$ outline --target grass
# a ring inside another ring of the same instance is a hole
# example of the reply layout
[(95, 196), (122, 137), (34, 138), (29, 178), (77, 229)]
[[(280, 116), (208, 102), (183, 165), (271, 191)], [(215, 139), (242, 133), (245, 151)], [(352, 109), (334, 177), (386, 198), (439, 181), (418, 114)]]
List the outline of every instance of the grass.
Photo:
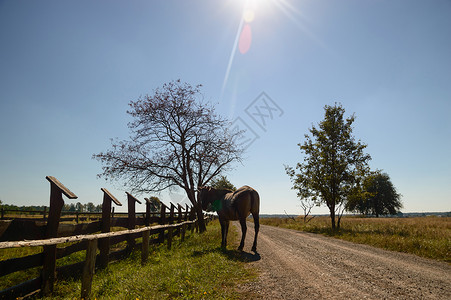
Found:
[(423, 217), (401, 218), (369, 218), (351, 217), (343, 216), (341, 223), (341, 229), (337, 232), (332, 232), (329, 217), (317, 217), (305, 224), (301, 217), (294, 220), (286, 218), (261, 218), (261, 224), (269, 225), (315, 233), (322, 234), (357, 243), (365, 244), (394, 251), (409, 253), (424, 257), (443, 261), (451, 263), (451, 217)]
[[(28, 280), (38, 277), (40, 274), (42, 267), (36, 267), (16, 272), (0, 277), (0, 290), (2, 290), (21, 283)], [(40, 253), (43, 253), (43, 247), (24, 247), (14, 248), (0, 249), (0, 261), (14, 258), (18, 258)], [(73, 264), (79, 262), (84, 261), (86, 256), (86, 250), (82, 250), (61, 258), (57, 259), (56, 264), (57, 267)], [(126, 247), (126, 241), (111, 246), (111, 251), (114, 251), (122, 249)], [(58, 244), (57, 247), (62, 248), (77, 242), (68, 243)], [(126, 229), (121, 227), (112, 227), (110, 231), (118, 231)], [(135, 240), (140, 243), (143, 238), (139, 238)], [(62, 222), (65, 223), (71, 223), (76, 224), (75, 220), (72, 222)]]
[[(177, 239), (173, 242), (171, 250), (167, 250), (167, 244), (152, 247), (147, 265), (141, 266), (141, 251), (134, 251), (127, 259), (110, 264), (107, 269), (98, 271), (94, 276), (92, 287), (92, 298), (103, 299), (246, 299), (251, 295), (242, 295), (237, 288), (237, 284), (252, 280), (256, 277), (256, 272), (246, 267), (245, 260), (239, 251), (233, 250), (220, 250), (220, 230), (218, 221), (213, 221), (207, 228), (207, 232), (200, 234), (188, 234), (184, 242), (180, 244)], [(80, 297), (81, 284), (80, 279), (76, 280), (64, 280), (56, 282), (54, 293), (50, 299), (76, 299)], [(236, 248), (238, 241), (237, 233), (232, 230), (229, 234), (230, 248)]]
[[(38, 277), (40, 273), (41, 268), (35, 267), (36, 268), (31, 268), (25, 271), (16, 272), (0, 277), (0, 290), (2, 290), (28, 280)], [(22, 248), (18, 248), (0, 249), (0, 261), (9, 259), (10, 258), (17, 258), (31, 255), (36, 254), (42, 252), (43, 247), (24, 247)]]
[[(21, 271), (15, 272), (4, 276), (0, 278), (0, 290), (2, 290), (12, 286), (14, 286), (28, 280), (35, 278), (39, 276), (42, 269), (42, 267), (35, 267)], [(18, 258), (35, 254), (42, 253), (43, 251), (43, 247), (21, 247), (19, 248), (14, 248), (0, 249), (0, 261), (5, 260), (12, 258)], [(56, 266), (58, 267), (84, 261), (86, 256), (86, 250), (82, 250), (56, 260)], [(74, 243), (66, 243), (64, 244), (60, 244), (56, 247), (60, 248)]]

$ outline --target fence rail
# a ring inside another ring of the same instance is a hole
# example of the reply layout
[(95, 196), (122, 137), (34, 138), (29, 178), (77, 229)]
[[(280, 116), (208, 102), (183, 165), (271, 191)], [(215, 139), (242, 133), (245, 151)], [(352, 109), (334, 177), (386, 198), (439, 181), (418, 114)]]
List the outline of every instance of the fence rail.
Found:
[(158, 232), (162, 229), (170, 229), (179, 228), (185, 225), (189, 224), (193, 224), (197, 221), (184, 221), (184, 222), (175, 224), (165, 225), (159, 225), (151, 226), (129, 230), (118, 231), (114, 232), (94, 234), (83, 235), (79, 235), (66, 237), (54, 238), (42, 240), (18, 241), (4, 242), (0, 242), (0, 249), (12, 248), (23, 247), (32, 247), (52, 245), (73, 242), (88, 241), (96, 239), (106, 238), (118, 236), (129, 235), (135, 233), (139, 233), (147, 231), (151, 232)]
[[(104, 195), (101, 213), (95, 213), (99, 216), (98, 221), (76, 224), (67, 224), (61, 223), (63, 213), (61, 209), (64, 204), (62, 194), (71, 199), (76, 199), (76, 195), (70, 191), (55, 178), (48, 175), (47, 179), (51, 183), (50, 204), (47, 220), (40, 219), (24, 219), (0, 220), (0, 249), (31, 247), (44, 247), (42, 252), (26, 256), (0, 261), (0, 278), (12, 273), (42, 266), (40, 276), (0, 291), (0, 299), (6, 299), (22, 297), (37, 294), (50, 295), (53, 290), (55, 279), (81, 273), (82, 288), (81, 293), (81, 298), (89, 298), (95, 268), (105, 268), (109, 262), (125, 257), (134, 249), (141, 249), (141, 260), (143, 264), (147, 261), (149, 253), (149, 245), (167, 241), (167, 248), (171, 248), (173, 235), (180, 236), (180, 241), (184, 242), (186, 230), (197, 231), (197, 220), (193, 209), (186, 204), (185, 208), (171, 203), (169, 207), (162, 203), (160, 214), (151, 214), (150, 209), (150, 201), (146, 199), (146, 213), (137, 213), (135, 207), (136, 203), (142, 203), (137, 199), (127, 192), (128, 213), (113, 213), (112, 204), (122, 205), (108, 190), (101, 188)], [(86, 250), (86, 257), (84, 261), (69, 265), (56, 267), (56, 260), (82, 250)], [(126, 241), (126, 247), (115, 251), (111, 251), (111, 246)], [(128, 229), (111, 232), (111, 227), (122, 227)], [(71, 243), (61, 248), (56, 245)], [(142, 242), (137, 243), (136, 238), (142, 238)], [(212, 217), (207, 215), (206, 220)], [(150, 239), (151, 234), (155, 237)], [(96, 254), (98, 248), (100, 253)]]

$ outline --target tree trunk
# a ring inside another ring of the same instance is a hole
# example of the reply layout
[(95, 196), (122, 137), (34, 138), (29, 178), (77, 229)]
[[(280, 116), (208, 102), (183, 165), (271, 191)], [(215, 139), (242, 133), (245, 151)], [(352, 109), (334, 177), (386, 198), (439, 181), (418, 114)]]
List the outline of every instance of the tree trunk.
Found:
[(201, 233), (206, 231), (206, 226), (205, 222), (202, 208), (200, 204), (199, 204), (195, 206), (197, 216), (199, 227), (199, 232)]
[(201, 204), (196, 201), (195, 192), (190, 190), (186, 190), (186, 192), (191, 203), (192, 203), (195, 210), (198, 221), (199, 231), (201, 233), (206, 231), (206, 226), (204, 218), (204, 216)]
[(335, 205), (331, 205), (329, 206), (331, 222), (332, 231), (335, 231), (336, 227), (335, 220)]

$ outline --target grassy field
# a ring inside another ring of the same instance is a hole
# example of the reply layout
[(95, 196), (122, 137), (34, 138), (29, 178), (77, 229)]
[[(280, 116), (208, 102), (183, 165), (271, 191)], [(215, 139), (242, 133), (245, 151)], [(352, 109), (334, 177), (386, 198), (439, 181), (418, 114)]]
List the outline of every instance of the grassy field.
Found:
[[(183, 245), (176, 238), (172, 250), (168, 251), (165, 244), (152, 247), (149, 261), (145, 266), (141, 266), (140, 252), (136, 251), (127, 259), (110, 264), (108, 268), (97, 272), (94, 277), (93, 284), (92, 297), (99, 299), (241, 299), (252, 298), (252, 295), (242, 295), (237, 289), (237, 283), (253, 280), (256, 276), (255, 271), (247, 267), (243, 256), (236, 250), (221, 250), (219, 246), (220, 242), (220, 230), (218, 222), (214, 221), (209, 225), (206, 233), (200, 235), (196, 233), (188, 235)], [(410, 253), (451, 263), (451, 217), (383, 218), (369, 218), (343, 217), (340, 232), (332, 234), (328, 217), (317, 217), (305, 225), (301, 218), (294, 220), (287, 218), (261, 218), (263, 224), (322, 234), (354, 242), (361, 243), (396, 251)], [(81, 282), (77, 280), (59, 280), (55, 286), (54, 299), (77, 299), (80, 295)], [(31, 254), (27, 248), (0, 251), (0, 260)], [(231, 228), (229, 235), (229, 249), (236, 249), (238, 242), (238, 233)], [(11, 274), (16, 280), (27, 275), (28, 271)], [(77, 260), (83, 259), (85, 253), (81, 252), (71, 259)], [(27, 251), (21, 254), (16, 251)], [(33, 273), (38, 274), (38, 268)], [(32, 252), (41, 250), (36, 248)], [(5, 283), (4, 278), (0, 280)]]
[[(130, 257), (124, 260), (110, 264), (108, 268), (97, 272), (94, 276), (92, 294), (92, 299), (228, 299), (246, 299), (249, 295), (243, 295), (239, 293), (236, 287), (238, 283), (252, 280), (256, 275), (255, 271), (248, 268), (237, 250), (228, 250), (224, 251), (220, 249), (220, 230), (218, 221), (214, 221), (208, 227), (207, 232), (200, 235), (196, 233), (187, 235), (185, 242), (181, 244), (176, 239), (171, 250), (167, 250), (166, 244), (152, 247), (148, 263), (141, 267), (141, 259), (139, 251), (134, 252)], [(80, 298), (81, 280), (69, 280), (56, 282), (53, 299), (75, 299)], [(230, 244), (229, 249), (236, 249), (238, 241), (237, 234), (232, 229), (229, 234)]]
[(316, 217), (305, 225), (301, 217), (295, 220), (287, 218), (261, 218), (261, 224), (276, 226), (327, 235), (357, 243), (366, 244), (390, 250), (414, 254), (420, 256), (444, 261), (451, 263), (451, 217), (423, 217), (401, 218), (367, 218), (351, 217), (343, 216), (341, 223), (341, 228), (339, 232), (334, 233), (330, 230), (330, 217)]

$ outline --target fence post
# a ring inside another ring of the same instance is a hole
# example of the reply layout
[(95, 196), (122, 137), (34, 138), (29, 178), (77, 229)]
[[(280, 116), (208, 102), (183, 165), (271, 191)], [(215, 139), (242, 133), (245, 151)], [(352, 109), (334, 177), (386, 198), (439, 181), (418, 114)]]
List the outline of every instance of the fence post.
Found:
[(199, 232), (199, 219), (198, 221), (196, 211), (194, 207), (195, 206), (192, 206), (190, 212), (190, 219), (194, 221), (193, 225), (192, 232), (195, 230), (197, 232)]
[(189, 207), (187, 203), (185, 209), (185, 213), (184, 220), (187, 221), (188, 219)]
[(145, 222), (145, 226), (149, 226), (150, 224), (150, 210), (151, 202), (149, 198), (144, 198), (146, 202), (146, 209)]
[(167, 247), (170, 251), (172, 243), (173, 232), (173, 228), (171, 227), (169, 228), (168, 229), (168, 238)]
[[(190, 219), (190, 207), (187, 203), (186, 206), (185, 217), (185, 221), (191, 220)], [(187, 229), (191, 229), (191, 224), (188, 224)]]
[(1, 219), (4, 219), (4, 208), (1, 208)]
[(182, 209), (183, 209), (181, 205), (180, 204), (176, 205), (178, 206), (178, 223), (181, 223), (183, 218), (182, 213)]
[[(161, 204), (160, 221), (160, 225), (164, 225), (166, 222), (166, 204), (165, 206), (162, 202)], [(164, 242), (164, 229), (161, 229), (159, 235), (159, 242), (162, 243)]]
[(143, 266), (146, 262), (147, 262), (149, 253), (149, 244), (150, 230), (147, 230), (143, 232), (142, 247), (141, 260)]
[[(182, 221), (182, 208), (180, 204), (177, 204), (178, 215), (177, 222), (177, 223), (181, 223)], [(179, 236), (180, 236), (180, 232), (181, 230), (179, 226), (176, 231), (176, 235)]]
[(174, 209), (175, 207), (173, 203), (171, 203), (170, 206), (170, 211), (169, 224), (173, 224), (174, 222)]
[(47, 208), (48, 207), (44, 206), (43, 219), (46, 220), (47, 218), (46, 219)]
[[(63, 193), (68, 199), (77, 199), (77, 196), (68, 189), (53, 176), (46, 176), (46, 178), (51, 184), (49, 213), (46, 229), (46, 238), (50, 238), (57, 237), (59, 221), (60, 221), (61, 212), (64, 202), (62, 197)], [(55, 280), (56, 264), (56, 245), (44, 246), (43, 256), (44, 254), (42, 274), (42, 293), (45, 295), (49, 295), (53, 290), (53, 285)]]
[[(192, 221), (195, 220), (195, 217), (193, 213), (193, 207), (191, 207), (190, 210), (190, 215), (189, 219)], [(192, 223), (194, 224), (190, 224), (191, 228), (191, 233), (193, 233), (196, 226), (196, 223)]]
[[(171, 201), (170, 205), (170, 209), (169, 224), (173, 225), (172, 224), (174, 223), (174, 212), (175, 206)], [(168, 230), (168, 249), (172, 249), (171, 248), (173, 233), (173, 228), (171, 227)]]
[(183, 225), (182, 223), (181, 234), (181, 242), (184, 242), (185, 239), (186, 227), (187, 224), (185, 222)]
[[(127, 192), (126, 193), (128, 197), (128, 229), (133, 229), (135, 228), (136, 220), (136, 214), (135, 205), (137, 201), (140, 205), (141, 203), (140, 201)], [(132, 235), (128, 235), (127, 238), (127, 252), (130, 253), (133, 249), (135, 245), (135, 240)]]
[[(101, 228), (101, 232), (104, 233), (110, 232), (111, 222), (111, 214), (112, 202), (119, 206), (123, 206), (106, 188), (101, 188), (104, 194), (102, 206)], [(109, 261), (110, 241), (109, 237), (98, 240), (98, 246), (100, 251), (99, 262), (99, 268), (106, 268)]]
[(88, 243), (86, 255), (86, 259), (84, 264), (83, 271), (81, 287), (81, 299), (89, 299), (91, 293), (92, 281), (95, 271), (95, 265), (97, 245), (97, 239), (93, 239), (88, 241)]

